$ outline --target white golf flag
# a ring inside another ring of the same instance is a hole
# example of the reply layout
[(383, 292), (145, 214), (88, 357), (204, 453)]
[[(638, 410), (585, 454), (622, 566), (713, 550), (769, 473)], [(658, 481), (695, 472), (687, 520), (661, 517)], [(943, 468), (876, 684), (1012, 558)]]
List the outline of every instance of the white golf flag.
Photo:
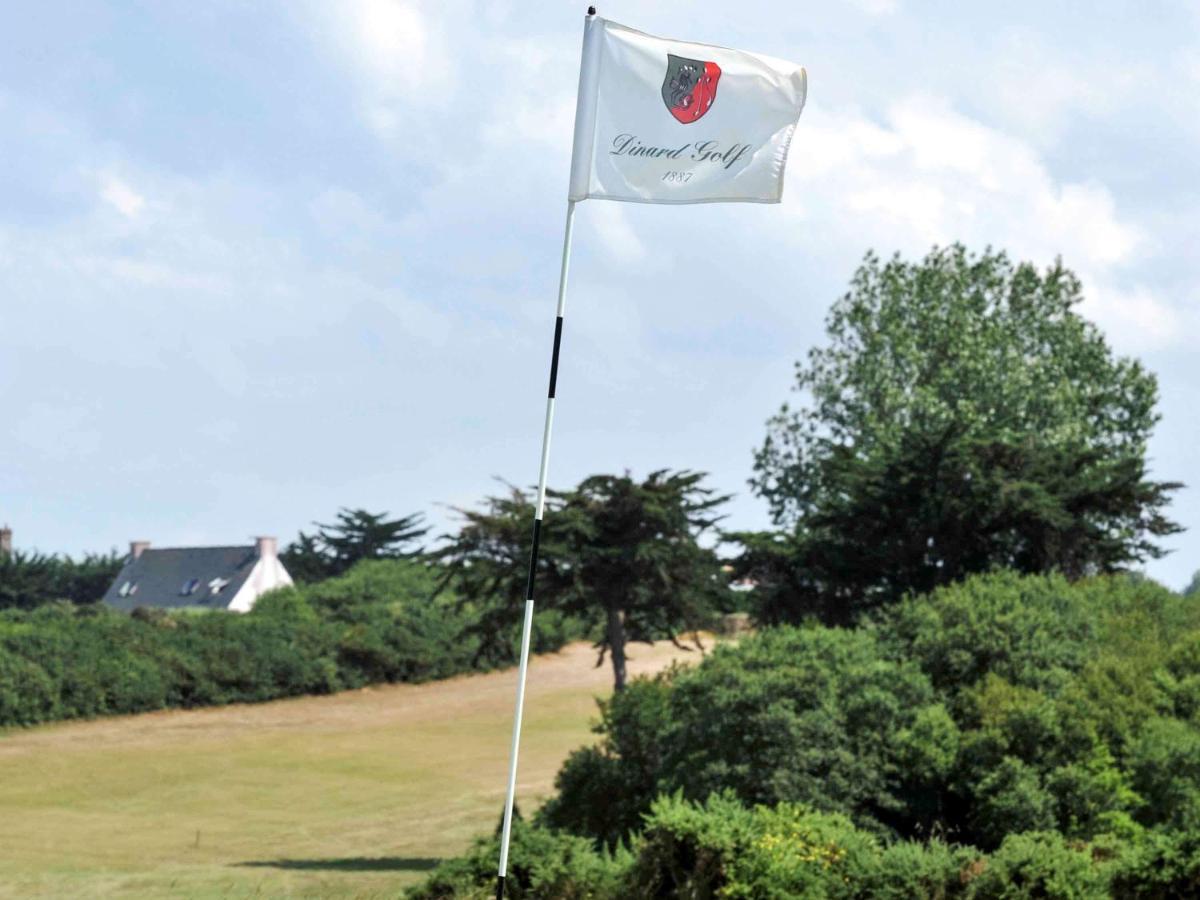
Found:
[(586, 21), (575, 125), (569, 199), (575, 202), (588, 198), (657, 203), (733, 202), (780, 202), (790, 140), (806, 99), (807, 79), (804, 67), (777, 59), (711, 45), (660, 39), (592, 15)]

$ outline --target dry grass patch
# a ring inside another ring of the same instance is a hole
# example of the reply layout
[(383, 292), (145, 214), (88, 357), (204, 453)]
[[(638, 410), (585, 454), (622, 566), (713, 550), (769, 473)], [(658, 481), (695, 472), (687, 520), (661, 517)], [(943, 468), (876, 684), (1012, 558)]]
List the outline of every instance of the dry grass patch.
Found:
[[(420, 878), (440, 858), (461, 851), (473, 837), (494, 827), (501, 808), (516, 670), (419, 685), (383, 686), (338, 695), (191, 711), (172, 711), (7, 732), (0, 742), (0, 897), (389, 897)], [(594, 698), (610, 689), (609, 667), (597, 668), (589, 645), (575, 644), (531, 663), (520, 776), (520, 802), (528, 809), (551, 792), (554, 774), (569, 751), (590, 740), (589, 724), (595, 717)], [(698, 657), (662, 643), (632, 648), (631, 674), (657, 671), (675, 660)]]

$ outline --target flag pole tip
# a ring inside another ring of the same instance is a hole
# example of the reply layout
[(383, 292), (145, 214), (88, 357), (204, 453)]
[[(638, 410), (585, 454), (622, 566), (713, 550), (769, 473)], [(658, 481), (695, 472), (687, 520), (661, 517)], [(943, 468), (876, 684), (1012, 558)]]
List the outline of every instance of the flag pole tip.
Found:
[(596, 6), (589, 6), (587, 12), (587, 16), (592, 16), (596, 15)]

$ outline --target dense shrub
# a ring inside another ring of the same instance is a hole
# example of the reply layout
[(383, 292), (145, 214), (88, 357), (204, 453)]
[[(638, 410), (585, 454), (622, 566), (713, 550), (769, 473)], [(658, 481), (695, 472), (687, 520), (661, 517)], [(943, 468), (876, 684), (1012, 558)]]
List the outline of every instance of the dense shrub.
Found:
[[(855, 826), (845, 815), (819, 812), (803, 804), (748, 807), (727, 791), (698, 803), (677, 795), (660, 797), (653, 803), (642, 830), (613, 852), (598, 849), (590, 842), (543, 825), (514, 824), (507, 895), (522, 900), (569, 898), (600, 900), (658, 900), (662, 898), (712, 898), (716, 900), (983, 900), (1098, 900), (1102, 898), (1192, 898), (1200, 895), (1200, 840), (1192, 835), (1143, 832), (1125, 842), (1108, 835), (1089, 842), (1069, 840), (1055, 831), (1010, 833), (992, 853), (940, 841), (889, 840)], [(478, 841), (466, 855), (444, 862), (425, 883), (408, 894), (411, 900), (493, 897), (498, 841), (494, 838)]]
[(1113, 896), (1122, 900), (1137, 898), (1153, 898), (1157, 900), (1184, 900), (1200, 896), (1200, 829), (1194, 823), (1190, 830), (1178, 832), (1151, 831), (1139, 836), (1123, 854), (1115, 867), (1111, 888)]
[(918, 898), (941, 900), (968, 896), (967, 888), (985, 861), (978, 852), (968, 847), (953, 847), (938, 840), (932, 840), (927, 843), (908, 841), (893, 843), (884, 846), (875, 862), (866, 890), (860, 890), (857, 895), (885, 900), (911, 900)]
[[(590, 838), (600, 847), (631, 839), (639, 846), (634, 886), (658, 885), (659, 896), (704, 896), (706, 891), (732, 891), (731, 865), (769, 870), (745, 896), (770, 896), (767, 883), (790, 884), (805, 896), (837, 896), (838, 886), (806, 887), (807, 870), (789, 874), (745, 847), (746, 835), (774, 816), (804, 815), (805, 827), (844, 827), (855, 834), (841, 843), (851, 857), (868, 860), (847, 876), (867, 896), (1074, 897), (1200, 897), (1200, 604), (1142, 579), (1117, 576), (1070, 582), (1058, 577), (995, 573), (908, 600), (852, 631), (820, 627), (771, 629), (716, 651), (698, 666), (632, 682), (623, 694), (601, 703), (597, 745), (574, 752), (557, 776), (558, 793), (538, 812), (539, 823)], [(721, 862), (735, 845), (738, 864)]]
[(1053, 829), (1082, 840), (1103, 833), (1128, 835), (1135, 825), (1177, 824), (1196, 809), (1200, 782), (1200, 723), (1195, 716), (1200, 657), (1195, 648), (1200, 605), (1140, 578), (1112, 577), (1069, 583), (1055, 576), (1023, 577), (998, 572), (907, 601), (878, 621), (875, 629), (897, 659), (915, 659), (930, 679), (962, 733), (954, 772), (935, 784), (942, 810), (938, 820), (944, 832), (991, 849), (1014, 831)]
[(980, 868), (978, 876), (972, 881), (967, 897), (991, 900), (1005, 898), (1061, 898), (1065, 900), (1101, 900), (1110, 896), (1111, 867), (1095, 857), (1088, 846), (1070, 846), (1058, 832), (1010, 834)]
[(581, 748), (573, 753), (556, 777), (557, 796), (551, 798), (541, 812), (542, 820), (551, 825), (565, 827), (613, 846), (633, 828), (640, 826), (642, 815), (657, 792), (666, 749), (662, 728), (671, 715), (672, 671), (654, 677), (633, 679), (624, 691), (607, 700), (600, 700), (600, 721), (595, 729), (604, 738), (599, 746)]
[[(101, 606), (79, 607), (69, 603), (47, 604), (30, 611), (0, 611), (0, 726), (157, 709), (258, 701), (305, 694), (320, 694), (372, 683), (421, 681), (515, 662), (519, 636), (515, 631), (483, 654), (474, 640), (463, 636), (472, 622), (470, 609), (459, 608), (449, 593), (434, 599), (436, 574), (414, 561), (366, 561), (341, 577), (313, 585), (274, 592), (263, 597), (251, 613), (137, 611), (131, 616)], [(554, 650), (579, 633), (577, 623), (554, 614), (538, 616), (532, 645), (536, 651)]]
[(41, 667), (30, 660), (0, 648), (0, 722), (8, 724), (27, 725), (45, 721), (56, 716), (56, 694), (53, 681)]
[(858, 829), (843, 815), (819, 813), (800, 805), (784, 803), (774, 807), (745, 808), (732, 794), (713, 794), (705, 804), (688, 803), (678, 798), (662, 798), (654, 803), (638, 846), (638, 855), (627, 884), (628, 896), (657, 897), (691, 897), (714, 896), (744, 900), (784, 900), (797, 897), (852, 897), (878, 881), (881, 847), (877, 837)]
[(612, 842), (634, 827), (656, 793), (682, 791), (685, 797), (699, 799), (726, 787), (747, 803), (805, 802), (819, 809), (854, 814), (861, 823), (887, 822), (903, 812), (904, 761), (916, 757), (936, 758), (943, 735), (929, 723), (949, 721), (936, 704), (928, 679), (912, 664), (885, 658), (872, 632), (784, 627), (744, 641), (739, 647), (719, 647), (700, 667), (679, 670), (660, 682), (636, 683), (603, 706), (600, 747), (577, 752), (567, 762), (558, 778), (559, 793), (544, 810), (545, 821)]
[[(561, 900), (595, 900), (621, 897), (621, 880), (629, 865), (629, 852), (621, 849), (613, 853), (597, 851), (590, 841), (550, 829), (535, 827), (514, 818), (510, 848), (511, 863), (506, 878), (506, 896), (512, 900), (532, 900), (538, 898)], [(424, 883), (407, 894), (409, 900), (489, 900), (494, 894), (498, 853), (498, 837), (477, 841), (468, 853), (440, 865)]]

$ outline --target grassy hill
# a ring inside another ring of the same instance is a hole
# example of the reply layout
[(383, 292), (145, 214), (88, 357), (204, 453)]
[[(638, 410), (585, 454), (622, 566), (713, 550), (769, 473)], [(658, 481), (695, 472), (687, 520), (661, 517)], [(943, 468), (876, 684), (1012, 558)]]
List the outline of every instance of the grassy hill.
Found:
[[(383, 686), (333, 696), (191, 711), (174, 711), (10, 731), (0, 738), (0, 897), (394, 897), (398, 888), (416, 882), (442, 857), (460, 852), (476, 834), (492, 830), (501, 810), (515, 670), (418, 685)], [(572, 644), (561, 653), (536, 659), (531, 664), (518, 800), (528, 808), (551, 792), (554, 774), (569, 751), (588, 740), (595, 696), (610, 689), (610, 670), (596, 667), (588, 644)], [(654, 671), (688, 655), (667, 644), (634, 648), (630, 674)]]

